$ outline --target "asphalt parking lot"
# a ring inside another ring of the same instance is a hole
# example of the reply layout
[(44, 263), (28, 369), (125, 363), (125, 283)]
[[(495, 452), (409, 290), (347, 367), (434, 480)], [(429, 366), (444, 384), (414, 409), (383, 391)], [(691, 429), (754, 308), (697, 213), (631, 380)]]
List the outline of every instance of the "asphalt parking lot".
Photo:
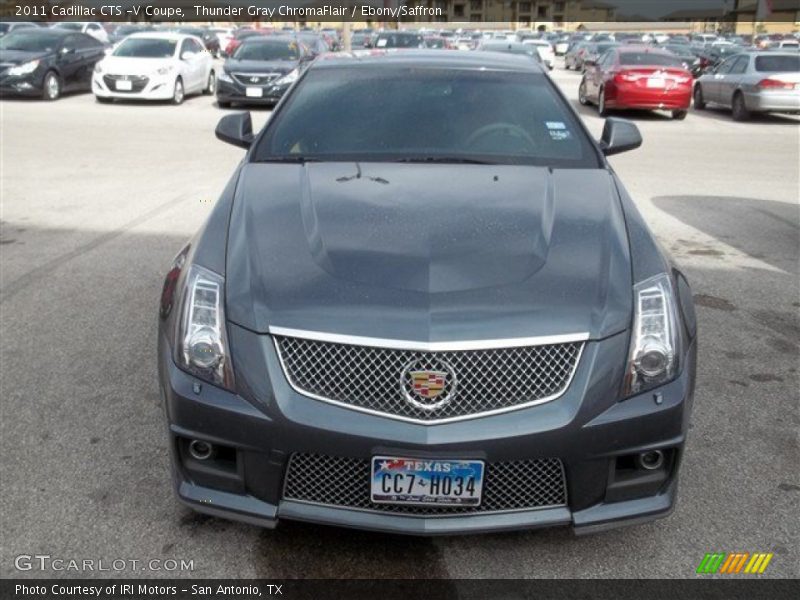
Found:
[[(89, 94), (66, 97), (56, 102), (5, 100), (0, 103), (0, 156), (2, 211), (0, 234), (0, 437), (1, 525), (0, 576), (85, 576), (93, 573), (15, 571), (14, 556), (27, 553), (79, 559), (192, 559), (193, 571), (120, 571), (120, 575), (220, 577), (692, 577), (705, 552), (775, 552), (766, 577), (800, 577), (800, 474), (798, 372), (800, 295), (798, 291), (800, 119), (773, 115), (738, 124), (724, 111), (691, 112), (682, 123), (661, 114), (622, 113), (636, 121), (644, 136), (643, 148), (611, 159), (657, 236), (684, 269), (694, 287), (701, 330), (697, 394), (677, 508), (672, 517), (649, 524), (578, 539), (565, 529), (479, 536), (427, 539), (389, 536), (290, 523), (270, 531), (195, 514), (177, 505), (170, 486), (165, 430), (156, 381), (156, 308), (163, 276), (174, 254), (202, 223), (243, 152), (215, 140), (212, 130), (223, 113), (208, 96), (191, 97), (183, 105), (99, 104)], [(559, 68), (552, 75), (576, 105), (579, 75)], [(578, 107), (589, 127), (598, 137), (603, 124), (593, 108)], [(269, 112), (255, 108), (254, 123), (260, 127)]]

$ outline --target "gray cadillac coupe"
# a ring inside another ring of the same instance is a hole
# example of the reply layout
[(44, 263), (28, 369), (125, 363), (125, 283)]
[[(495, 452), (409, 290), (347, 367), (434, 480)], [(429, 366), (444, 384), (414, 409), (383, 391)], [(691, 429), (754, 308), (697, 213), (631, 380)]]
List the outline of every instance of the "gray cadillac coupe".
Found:
[(419, 535), (570, 525), (579, 534), (666, 516), (674, 506), (695, 381), (696, 324), (690, 287), (659, 246), (604, 157), (641, 145), (638, 129), (626, 120), (607, 119), (601, 141), (593, 141), (573, 109), (536, 62), (510, 54), (415, 51), (319, 59), (292, 86), (262, 131), (253, 135), (249, 113), (230, 114), (219, 121), (218, 138), (248, 149), (203, 228), (178, 255), (165, 280), (160, 308), (159, 355), (160, 385), (166, 408), (176, 491), (180, 501), (199, 511), (271, 527), (286, 519)]

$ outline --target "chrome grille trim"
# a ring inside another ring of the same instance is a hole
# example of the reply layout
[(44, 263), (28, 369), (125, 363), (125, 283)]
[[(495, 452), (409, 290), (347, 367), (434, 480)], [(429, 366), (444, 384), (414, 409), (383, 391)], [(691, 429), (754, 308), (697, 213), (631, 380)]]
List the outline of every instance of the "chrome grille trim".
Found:
[(395, 514), (414, 517), (443, 517), (473, 514), (492, 514), (554, 508), (567, 506), (566, 476), (562, 460), (555, 458), (542, 458), (503, 462), (487, 462), (481, 505), (476, 507), (424, 506), (373, 504), (370, 499), (370, 460), (314, 454), (294, 453), (290, 458), (285, 475), (282, 499), (302, 503), (367, 512)]
[[(488, 416), (553, 401), (567, 391), (577, 369), (588, 334), (478, 341), (430, 343), (355, 337), (271, 327), (270, 331), (283, 372), (290, 386), (298, 393), (325, 402), (353, 410), (409, 422), (430, 425)], [(452, 400), (436, 410), (421, 410), (407, 402), (400, 382), (404, 366), (415, 361), (431, 363), (448, 361), (460, 383)], [(373, 375), (377, 381), (362, 398), (347, 388), (357, 385), (356, 376)]]

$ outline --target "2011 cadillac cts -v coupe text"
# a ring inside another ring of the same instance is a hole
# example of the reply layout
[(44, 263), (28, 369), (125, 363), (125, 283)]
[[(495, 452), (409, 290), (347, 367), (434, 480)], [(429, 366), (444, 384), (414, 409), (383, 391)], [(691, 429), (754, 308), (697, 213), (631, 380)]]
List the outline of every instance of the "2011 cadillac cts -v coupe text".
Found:
[(230, 114), (219, 121), (217, 137), (248, 149), (204, 227), (177, 257), (165, 280), (160, 307), (159, 356), (160, 385), (166, 407), (176, 490), (181, 501), (199, 511), (271, 527), (283, 518), (409, 534), (463, 533), (563, 525), (584, 533), (665, 516), (673, 509), (695, 382), (696, 327), (690, 287), (656, 242), (604, 156), (638, 147), (642, 139), (633, 123), (609, 118), (600, 141), (593, 141), (571, 107), (535, 61), (513, 55), (416, 51), (317, 59), (290, 88), (262, 131), (253, 135), (249, 113)]

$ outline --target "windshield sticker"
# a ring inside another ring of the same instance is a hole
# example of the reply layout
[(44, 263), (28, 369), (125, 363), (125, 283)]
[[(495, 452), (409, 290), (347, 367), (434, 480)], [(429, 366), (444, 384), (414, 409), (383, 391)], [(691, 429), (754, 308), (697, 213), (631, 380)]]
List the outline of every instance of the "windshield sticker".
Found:
[(549, 131), (550, 137), (554, 140), (560, 141), (564, 140), (568, 140), (572, 138), (572, 135), (570, 131), (557, 129), (550, 129)]
[(564, 130), (567, 128), (566, 127), (565, 123), (561, 122), (557, 122), (553, 121), (554, 122), (546, 122), (546, 127), (550, 130)]
[(379, 39), (377, 42), (377, 47), (385, 47), (387, 44), (388, 40), (386, 39)]

